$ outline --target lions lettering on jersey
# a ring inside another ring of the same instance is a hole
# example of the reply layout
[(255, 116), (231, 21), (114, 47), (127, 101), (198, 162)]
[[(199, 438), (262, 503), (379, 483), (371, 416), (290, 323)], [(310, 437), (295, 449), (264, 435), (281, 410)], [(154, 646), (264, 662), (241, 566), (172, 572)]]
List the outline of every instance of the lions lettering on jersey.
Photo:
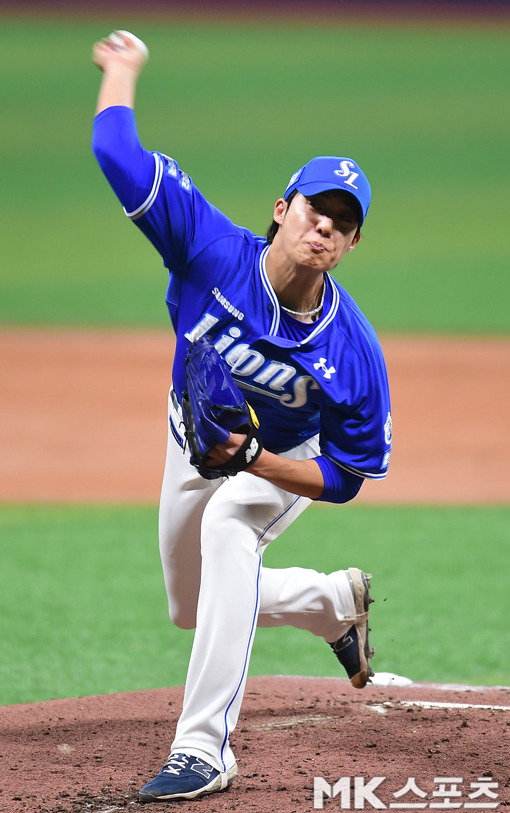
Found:
[[(265, 336), (250, 341), (249, 325), (241, 327), (238, 322), (223, 329), (225, 319), (208, 311), (184, 337), (190, 342), (207, 333), (214, 342), (216, 348), (231, 367), (234, 378), (253, 405), (260, 418), (263, 443), (270, 451), (285, 451), (300, 441), (307, 439), (319, 432), (321, 436), (321, 450), (349, 470), (367, 477), (378, 478), (384, 476), (389, 462), (389, 449), (391, 442), (391, 416), (385, 404), (380, 404), (385, 413), (368, 419), (374, 424), (374, 436), (368, 440), (368, 452), (362, 441), (363, 433), (359, 430), (364, 416), (350, 404), (357, 386), (356, 371), (346, 369), (337, 381), (337, 366), (329, 362), (327, 356), (319, 352), (303, 354), (296, 345), (279, 347), (277, 337)], [(274, 422), (274, 408), (283, 414), (283, 421)], [(375, 441), (379, 426), (379, 442)]]
[[(210, 314), (206, 314), (196, 327), (185, 335), (190, 343), (207, 334), (213, 334), (215, 347), (232, 369), (232, 373), (241, 388), (278, 400), (283, 405), (290, 408), (298, 408), (304, 406), (308, 399), (308, 388), (318, 390), (319, 386), (313, 376), (300, 374), (295, 367), (285, 362), (266, 358), (261, 352), (244, 342), (235, 343), (242, 335), (241, 328), (231, 327), (228, 333), (222, 333), (217, 339), (213, 333), (213, 328), (219, 320)], [(321, 366), (322, 359), (317, 366)]]

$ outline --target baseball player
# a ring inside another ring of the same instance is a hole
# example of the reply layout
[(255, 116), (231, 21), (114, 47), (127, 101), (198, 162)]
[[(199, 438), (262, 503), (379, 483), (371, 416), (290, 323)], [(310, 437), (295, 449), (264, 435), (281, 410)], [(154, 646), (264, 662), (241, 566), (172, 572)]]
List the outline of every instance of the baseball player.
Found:
[[(145, 58), (128, 37), (121, 50), (105, 39), (94, 46), (93, 59), (102, 72), (93, 139), (94, 154), (127, 215), (154, 245), (170, 274), (166, 300), (176, 340), (168, 413), (168, 448), (161, 495), (159, 529), (161, 558), (171, 620), (181, 628), (195, 629), (182, 710), (169, 757), (161, 772), (140, 790), (141, 802), (190, 799), (228, 788), (238, 772), (229, 739), (239, 717), (256, 626), (293, 626), (323, 638), (332, 648), (355, 688), (363, 688), (371, 675), (368, 633), (369, 577), (355, 566), (326, 574), (303, 568), (270, 569), (262, 565), (263, 552), (314, 499), (343, 504), (356, 496), (365, 478), (380, 479), (386, 476), (391, 446), (390, 404), (385, 363), (375, 332), (351, 297), (328, 273), (357, 245), (370, 201), (370, 185), (357, 163), (348, 157), (314, 157), (295, 173), (273, 209), (273, 221), (265, 238), (237, 225), (205, 199), (187, 173), (168, 154), (146, 151), (139, 142), (134, 115), (135, 89)], [(234, 431), (209, 451), (200, 470), (191, 465), (181, 406), (186, 385), (185, 359), (190, 346), (208, 336), (257, 415), (262, 449), (235, 477), (208, 477), (208, 469), (219, 469), (237, 454), (246, 437)]]

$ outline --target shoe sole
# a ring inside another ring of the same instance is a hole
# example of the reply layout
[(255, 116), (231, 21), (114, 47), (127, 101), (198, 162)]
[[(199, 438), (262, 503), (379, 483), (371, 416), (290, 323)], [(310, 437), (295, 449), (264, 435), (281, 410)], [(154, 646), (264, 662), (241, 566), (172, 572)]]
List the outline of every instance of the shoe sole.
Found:
[[(369, 661), (374, 655), (374, 650), (369, 643), (369, 634), (368, 617), (365, 620), (355, 625), (358, 640), (359, 656), (361, 669), (357, 674), (350, 678), (351, 685), (358, 689), (363, 689), (374, 674), (370, 666)], [(353, 594), (356, 612), (357, 615), (366, 615), (369, 611), (369, 606), (372, 600), (369, 593), (371, 576), (356, 568), (349, 568), (347, 572), (351, 582), (351, 587)]]
[(229, 789), (237, 775), (237, 766), (235, 763), (227, 772), (227, 784), (221, 788), (221, 775), (217, 776), (209, 786), (205, 786), (194, 791), (188, 792), (180, 792), (169, 794), (158, 795), (148, 792), (144, 793), (140, 791), (138, 797), (139, 802), (143, 803), (169, 801), (182, 799), (183, 800), (191, 800), (217, 792), (225, 791)]

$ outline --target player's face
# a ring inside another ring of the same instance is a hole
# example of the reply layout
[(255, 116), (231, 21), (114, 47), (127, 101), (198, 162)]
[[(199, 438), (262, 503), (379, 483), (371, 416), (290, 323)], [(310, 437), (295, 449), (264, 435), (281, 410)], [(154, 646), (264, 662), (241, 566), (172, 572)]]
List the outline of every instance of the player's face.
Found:
[(289, 205), (282, 199), (276, 202), (274, 218), (279, 224), (278, 237), (279, 242), (288, 259), (299, 266), (304, 266), (324, 272), (334, 268), (344, 255), (355, 247), (360, 237), (358, 230), (358, 216), (354, 205), (350, 200), (350, 196), (339, 191), (329, 191), (310, 197), (305, 197), (298, 192)]

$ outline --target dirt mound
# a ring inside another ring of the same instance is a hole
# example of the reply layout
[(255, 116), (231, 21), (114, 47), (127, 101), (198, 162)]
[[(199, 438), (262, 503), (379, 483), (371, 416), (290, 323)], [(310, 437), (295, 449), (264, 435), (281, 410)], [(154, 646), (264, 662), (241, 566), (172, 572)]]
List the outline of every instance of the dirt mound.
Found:
[[(331, 787), (344, 776), (344, 795), (331, 799), (321, 793), (325, 810), (361, 809), (360, 784), (370, 789), (369, 781), (385, 777), (372, 791), (382, 805), (419, 803), (444, 809), (482, 803), (481, 811), (489, 811), (491, 802), (510, 806), (510, 756), (507, 745), (510, 720), (510, 689), (472, 689), (415, 684), (405, 687), (371, 687), (357, 692), (345, 679), (293, 677), (249, 678), (242, 713), (232, 740), (240, 774), (229, 791), (200, 800), (200, 813), (234, 810), (258, 813), (295, 813), (314, 810), (314, 784)], [(161, 768), (167, 756), (182, 700), (182, 689), (161, 689), (152, 691), (51, 701), (1, 708), (0, 748), (2, 771), (0, 810), (4, 813), (84, 813), (88, 811), (108, 812), (138, 809), (137, 790)], [(417, 790), (398, 795), (412, 776)], [(362, 806), (374, 810), (374, 800), (368, 795)], [(345, 781), (350, 785), (348, 806)]]

